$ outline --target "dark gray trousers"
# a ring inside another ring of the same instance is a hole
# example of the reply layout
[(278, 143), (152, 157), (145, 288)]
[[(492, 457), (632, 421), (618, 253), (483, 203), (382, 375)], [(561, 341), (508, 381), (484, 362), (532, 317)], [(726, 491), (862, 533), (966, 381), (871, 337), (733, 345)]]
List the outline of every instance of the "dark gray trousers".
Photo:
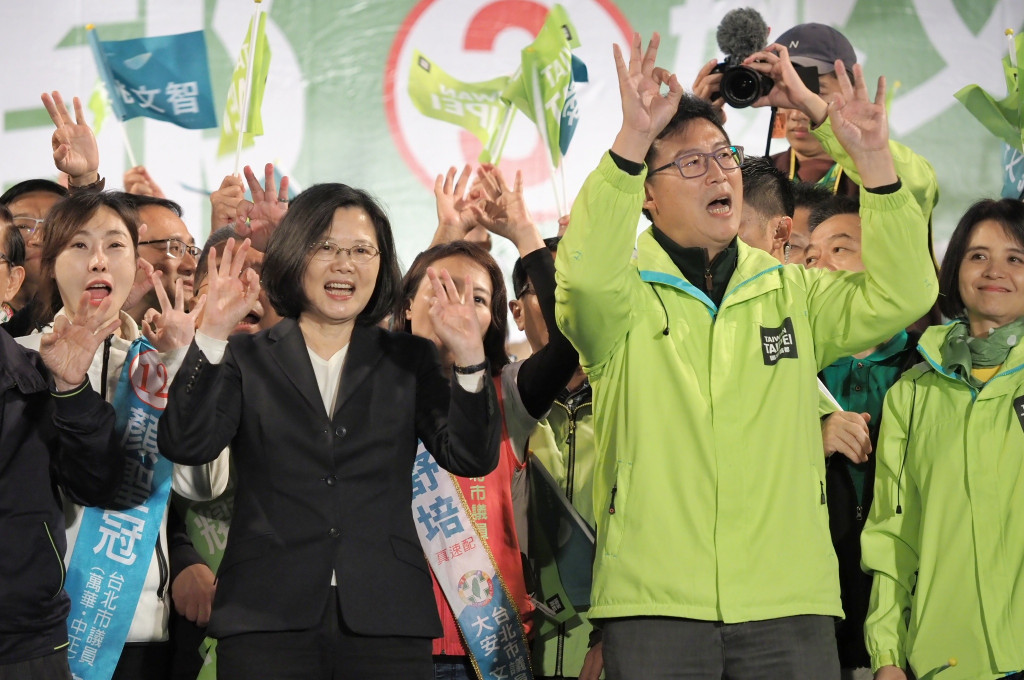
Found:
[(840, 674), (833, 618), (828, 616), (805, 615), (733, 624), (666, 617), (635, 617), (603, 620), (604, 659), (607, 680), (839, 680)]

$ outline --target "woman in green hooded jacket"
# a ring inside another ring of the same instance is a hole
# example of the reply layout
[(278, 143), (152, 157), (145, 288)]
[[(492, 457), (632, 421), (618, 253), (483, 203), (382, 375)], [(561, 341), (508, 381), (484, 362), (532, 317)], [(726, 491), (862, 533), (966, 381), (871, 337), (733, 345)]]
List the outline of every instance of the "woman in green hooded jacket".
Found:
[(1021, 201), (980, 200), (965, 213), (951, 238), (940, 273), (940, 307), (951, 323), (927, 329), (918, 346), (926, 361), (905, 373), (886, 397), (879, 440), (874, 502), (862, 538), (863, 567), (874, 574), (871, 602), (864, 630), (876, 680), (906, 680), (910, 671), (923, 680), (941, 672), (939, 680), (1024, 678), (1024, 417), (1024, 211)]

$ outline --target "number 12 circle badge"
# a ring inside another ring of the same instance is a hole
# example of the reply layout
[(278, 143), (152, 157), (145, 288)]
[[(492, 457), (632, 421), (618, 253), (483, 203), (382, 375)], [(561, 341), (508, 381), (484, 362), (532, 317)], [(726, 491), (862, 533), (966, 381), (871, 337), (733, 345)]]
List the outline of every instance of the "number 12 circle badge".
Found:
[(147, 404), (159, 410), (165, 409), (168, 399), (169, 375), (166, 367), (155, 350), (151, 349), (139, 353), (132, 362), (129, 371), (133, 389), (138, 397)]

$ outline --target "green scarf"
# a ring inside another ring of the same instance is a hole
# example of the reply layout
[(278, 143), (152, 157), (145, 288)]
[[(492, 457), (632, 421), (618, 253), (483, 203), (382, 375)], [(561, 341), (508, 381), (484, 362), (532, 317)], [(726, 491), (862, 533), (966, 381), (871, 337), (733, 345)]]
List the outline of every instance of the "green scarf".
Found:
[(1010, 350), (1018, 344), (1024, 336), (1024, 317), (990, 331), (988, 337), (979, 338), (970, 336), (970, 327), (967, 320), (960, 318), (954, 322), (942, 346), (941, 352), (943, 368), (954, 373), (978, 390), (985, 384), (973, 376), (972, 371), (974, 367), (983, 368), (997, 366), (1005, 363)]

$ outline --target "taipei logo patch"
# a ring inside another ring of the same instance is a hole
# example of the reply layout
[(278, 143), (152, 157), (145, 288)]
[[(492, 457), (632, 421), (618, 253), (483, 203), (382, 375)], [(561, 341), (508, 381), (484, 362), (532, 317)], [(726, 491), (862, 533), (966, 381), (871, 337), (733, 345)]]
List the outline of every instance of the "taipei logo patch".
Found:
[(793, 326), (791, 318), (787, 317), (779, 328), (770, 328), (760, 327), (763, 357), (765, 366), (775, 365), (782, 358), (797, 358), (798, 354)]
[(1024, 395), (1016, 398), (1013, 402), (1014, 412), (1018, 419), (1023, 429), (1024, 427)]

